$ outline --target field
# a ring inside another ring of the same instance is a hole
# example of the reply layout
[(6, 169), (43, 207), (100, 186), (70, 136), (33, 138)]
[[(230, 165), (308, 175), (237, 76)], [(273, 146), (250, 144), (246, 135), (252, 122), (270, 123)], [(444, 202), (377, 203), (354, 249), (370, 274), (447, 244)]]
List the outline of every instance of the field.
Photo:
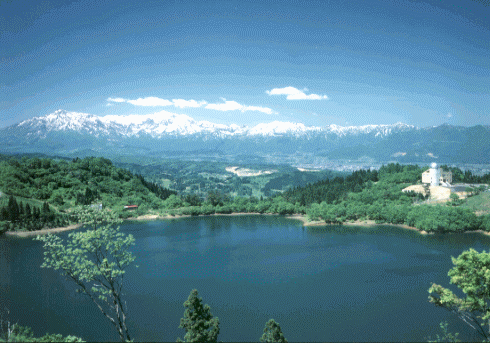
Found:
[(490, 192), (486, 191), (474, 196), (467, 198), (464, 204), (461, 205), (461, 207), (464, 207), (469, 209), (473, 211), (478, 215), (489, 214), (490, 212)]

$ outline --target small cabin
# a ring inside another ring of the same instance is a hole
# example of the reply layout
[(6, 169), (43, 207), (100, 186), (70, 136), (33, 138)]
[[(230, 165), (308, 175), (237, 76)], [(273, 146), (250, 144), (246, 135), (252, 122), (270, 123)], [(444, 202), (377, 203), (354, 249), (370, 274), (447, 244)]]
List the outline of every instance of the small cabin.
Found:
[(127, 205), (123, 207), (125, 208), (123, 209), (128, 210), (134, 210), (138, 208), (138, 205)]

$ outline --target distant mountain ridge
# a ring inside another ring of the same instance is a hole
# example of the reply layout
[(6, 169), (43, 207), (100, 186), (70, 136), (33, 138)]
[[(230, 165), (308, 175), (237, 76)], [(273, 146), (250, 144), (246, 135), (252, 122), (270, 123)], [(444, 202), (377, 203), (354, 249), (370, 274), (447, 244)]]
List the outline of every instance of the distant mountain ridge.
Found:
[(45, 116), (32, 118), (0, 130), (0, 151), (7, 153), (40, 153), (82, 157), (89, 155), (110, 157), (114, 154), (172, 157), (195, 155), (202, 158), (210, 154), (231, 156), (240, 155), (262, 156), (271, 155), (317, 156), (327, 159), (413, 162), (472, 163), (490, 163), (490, 126), (479, 126), (469, 127), (442, 125), (437, 127), (419, 128), (407, 124), (348, 126), (327, 125), (323, 127), (307, 126), (301, 123), (275, 121), (256, 125), (252, 127), (245, 126), (216, 124), (208, 121), (197, 121), (188, 116), (161, 111), (150, 115), (106, 116), (101, 117), (89, 114), (59, 110)]
[(53, 113), (40, 117), (31, 118), (13, 126), (26, 129), (30, 131), (34, 128), (42, 129), (48, 131), (65, 131), (69, 130), (99, 135), (109, 135), (113, 134), (127, 136), (149, 135), (154, 138), (161, 138), (166, 135), (214, 134), (220, 137), (244, 135), (253, 136), (273, 136), (290, 134), (299, 136), (309, 132), (319, 132), (332, 133), (342, 137), (348, 134), (364, 134), (373, 133), (378, 136), (385, 136), (390, 134), (394, 131), (400, 131), (414, 128), (414, 126), (401, 123), (390, 125), (373, 125), (341, 127), (333, 124), (324, 127), (306, 126), (301, 123), (275, 121), (268, 123), (262, 123), (252, 127), (245, 126), (216, 124), (208, 121), (197, 121), (186, 115), (179, 115), (164, 111), (148, 115), (109, 115), (100, 117), (90, 114), (58, 110)]

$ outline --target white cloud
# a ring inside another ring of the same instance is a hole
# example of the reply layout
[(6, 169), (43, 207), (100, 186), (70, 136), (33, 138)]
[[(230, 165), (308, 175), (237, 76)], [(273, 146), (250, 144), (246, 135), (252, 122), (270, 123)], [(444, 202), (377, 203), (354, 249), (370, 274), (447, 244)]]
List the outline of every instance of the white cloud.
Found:
[(226, 101), (226, 99), (222, 98), (220, 99), (224, 101), (224, 103), (209, 104), (204, 108), (208, 109), (212, 109), (222, 111), (227, 111), (240, 110), (241, 112), (250, 111), (257, 111), (268, 114), (277, 114), (277, 112), (276, 112), (271, 109), (266, 107), (250, 106), (245, 106), (240, 104), (235, 101)]
[[(247, 106), (240, 104), (235, 101), (227, 101), (226, 99), (222, 98), (223, 103), (208, 104), (205, 100), (199, 101), (194, 100), (176, 99), (169, 100), (156, 97), (146, 97), (144, 98), (139, 98), (135, 100), (120, 98), (108, 98), (107, 101), (112, 102), (126, 102), (136, 106), (172, 106), (180, 108), (185, 108), (189, 107), (196, 108), (206, 105), (205, 109), (212, 109), (220, 111), (229, 111), (238, 110), (242, 112), (249, 111), (256, 111), (268, 114), (276, 114), (278, 113), (269, 108), (256, 106)], [(106, 106), (113, 106), (109, 102)]]
[(290, 87), (279, 88), (275, 88), (271, 90), (267, 90), (266, 93), (269, 95), (287, 95), (286, 99), (289, 100), (316, 100), (327, 99), (329, 98), (325, 95), (311, 94), (307, 95), (303, 92), (308, 91), (307, 87), (302, 90), (289, 86)]
[(209, 104), (204, 108), (217, 110), (221, 111), (224, 111), (241, 110), (244, 106), (234, 101), (226, 101), (225, 99), (221, 99), (225, 101), (224, 103), (214, 104)]
[(107, 103), (106, 105), (107, 107), (114, 106), (112, 103)]
[(136, 100), (127, 100), (127, 102), (136, 106), (169, 106), (173, 104), (170, 100), (163, 99), (156, 97), (147, 97), (145, 98), (139, 98)]
[(157, 97), (146, 97), (144, 98), (139, 98), (135, 100), (120, 98), (108, 98), (107, 101), (112, 102), (116, 102), (120, 103), (125, 102), (132, 104), (136, 106), (169, 106), (173, 105), (173, 106), (181, 108), (190, 107), (200, 107), (208, 102), (204, 101), (197, 102), (196, 100), (174, 99), (171, 101), (166, 99), (162, 99)]
[(268, 114), (276, 114), (278, 113), (269, 108), (264, 107), (252, 106), (247, 106), (242, 109), (242, 112), (247, 111), (257, 111)]
[(449, 112), (447, 115), (448, 118), (451, 118), (452, 116), (451, 112), (450, 114)]
[(192, 107), (196, 108), (206, 104), (208, 103), (206, 101), (202, 101), (198, 102), (195, 100), (173, 99), (172, 101), (174, 106), (179, 108)]
[(120, 103), (122, 102), (126, 102), (126, 99), (120, 98), (110, 98), (110, 96), (107, 100), (107, 101), (112, 102), (116, 102)]

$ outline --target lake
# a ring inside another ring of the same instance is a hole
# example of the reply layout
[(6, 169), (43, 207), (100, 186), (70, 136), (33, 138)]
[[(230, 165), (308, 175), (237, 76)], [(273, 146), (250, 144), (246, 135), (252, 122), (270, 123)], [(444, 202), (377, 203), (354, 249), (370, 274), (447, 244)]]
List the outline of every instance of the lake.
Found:
[[(427, 290), (433, 281), (459, 292), (449, 281), (447, 273), (452, 266), (451, 258), (472, 247), (479, 251), (489, 250), (490, 238), (478, 233), (423, 236), (414, 231), (390, 226), (361, 227), (337, 226), (306, 228), (298, 221), (278, 216), (212, 216), (141, 222), (124, 222), (120, 231), (133, 234), (137, 242), (133, 249), (139, 268), (128, 268), (124, 287), (128, 310), (128, 324), (131, 336), (136, 341), (175, 341), (178, 336), (184, 338), (184, 330), (177, 328), (184, 311), (183, 303), (195, 287), (205, 303), (210, 305), (214, 316), (219, 317), (221, 330), (218, 339), (224, 341), (258, 341), (267, 320), (273, 318), (279, 322), (288, 341), (426, 341), (440, 333), (439, 322), (448, 320), (450, 332), (459, 332), (462, 340), (479, 339), (456, 316), (429, 303)], [(119, 339), (113, 327), (86, 296), (75, 293), (75, 286), (61, 277), (57, 271), (39, 268), (43, 258), (42, 243), (29, 238), (0, 237), (0, 314), (14, 322), (32, 327), (36, 337), (48, 333), (72, 334), (89, 341), (114, 341)], [(67, 238), (68, 231), (59, 235)]]

